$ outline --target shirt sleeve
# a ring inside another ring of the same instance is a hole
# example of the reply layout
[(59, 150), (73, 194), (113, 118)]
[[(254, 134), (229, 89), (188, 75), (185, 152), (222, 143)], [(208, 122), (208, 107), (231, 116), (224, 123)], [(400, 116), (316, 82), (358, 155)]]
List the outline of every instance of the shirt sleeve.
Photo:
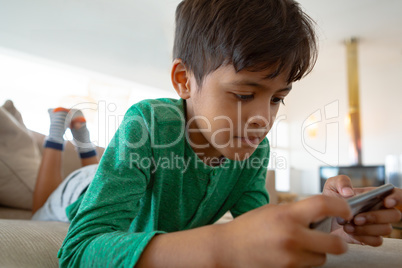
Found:
[(130, 225), (139, 212), (140, 200), (144, 195), (150, 180), (150, 167), (137, 165), (135, 159), (144, 159), (151, 156), (149, 127), (138, 109), (132, 107), (126, 114), (122, 123), (105, 152), (94, 179), (82, 199), (81, 205), (71, 222), (70, 228), (58, 254), (60, 267), (134, 267), (145, 247), (155, 234), (163, 232), (156, 231), (139, 233), (129, 232)]
[(268, 193), (266, 189), (266, 177), (269, 159), (269, 144), (267, 143), (268, 148), (263, 149), (254, 157), (258, 157), (261, 161), (261, 165), (256, 172), (254, 172), (255, 175), (252, 179), (246, 178), (251, 180), (246, 189), (242, 194), (238, 201), (230, 210), (231, 214), (235, 218), (240, 215), (256, 208), (260, 207), (269, 203), (269, 197)]

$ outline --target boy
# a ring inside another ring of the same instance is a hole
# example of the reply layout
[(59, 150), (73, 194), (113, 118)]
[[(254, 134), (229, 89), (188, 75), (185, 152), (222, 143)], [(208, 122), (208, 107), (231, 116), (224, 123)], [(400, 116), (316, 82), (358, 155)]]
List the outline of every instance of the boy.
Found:
[[(339, 176), (328, 181), (324, 192), (327, 196), (318, 196), (289, 205), (268, 205), (268, 196), (264, 186), (269, 152), (268, 142), (265, 137), (272, 125), (280, 104), (291, 90), (292, 82), (299, 80), (311, 70), (316, 54), (314, 33), (311, 21), (292, 0), (183, 0), (176, 10), (176, 27), (173, 64), (171, 76), (173, 85), (181, 100), (149, 100), (138, 103), (129, 109), (122, 124), (105, 152), (93, 181), (86, 192), (67, 211), (71, 224), (68, 234), (59, 252), (60, 266), (188, 267), (201, 266), (254, 267), (295, 267), (316, 266), (325, 263), (325, 253), (339, 254), (346, 251), (345, 241), (375, 245), (381, 244), (381, 235), (389, 233), (389, 222), (400, 220), (400, 213), (392, 208), (402, 200), (402, 192), (396, 191), (386, 198), (384, 210), (362, 214), (361, 219), (345, 225), (344, 230), (333, 222), (332, 228), (339, 236), (308, 229), (309, 224), (329, 216), (337, 216), (351, 221), (351, 212), (345, 200), (334, 196), (348, 197), (361, 190), (353, 190), (347, 177)], [(221, 225), (210, 225), (229, 210), (235, 218), (232, 222)]]

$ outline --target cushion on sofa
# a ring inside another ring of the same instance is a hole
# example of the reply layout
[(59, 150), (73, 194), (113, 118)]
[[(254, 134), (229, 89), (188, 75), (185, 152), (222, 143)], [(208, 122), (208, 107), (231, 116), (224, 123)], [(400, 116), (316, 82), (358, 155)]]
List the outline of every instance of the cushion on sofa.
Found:
[(22, 124), (3, 106), (0, 109), (0, 122), (1, 126), (0, 131), (0, 205), (11, 207), (26, 209), (31, 209), (32, 205), (32, 195), (35, 185), (36, 178), (40, 163), (41, 156), (36, 144), (29, 130)]

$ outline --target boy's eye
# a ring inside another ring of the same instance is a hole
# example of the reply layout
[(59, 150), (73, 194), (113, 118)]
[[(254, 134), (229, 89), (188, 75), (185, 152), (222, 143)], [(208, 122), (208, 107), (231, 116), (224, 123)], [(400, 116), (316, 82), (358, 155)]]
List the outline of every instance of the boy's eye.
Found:
[(245, 95), (235, 94), (237, 98), (243, 101), (253, 100), (252, 99), (254, 98), (254, 95)]
[(274, 97), (271, 99), (272, 103), (276, 104), (283, 103), (281, 104), (285, 105), (284, 100), (283, 98)]

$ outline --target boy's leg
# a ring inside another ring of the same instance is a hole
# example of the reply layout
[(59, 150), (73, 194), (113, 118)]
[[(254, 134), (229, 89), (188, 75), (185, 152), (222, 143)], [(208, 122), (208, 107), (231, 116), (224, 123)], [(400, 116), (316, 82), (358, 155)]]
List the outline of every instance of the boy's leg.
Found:
[(72, 117), (70, 127), (71, 131), (73, 135), (75, 145), (80, 157), (82, 166), (86, 166), (99, 163), (98, 159), (95, 145), (91, 141), (89, 132), (86, 126), (86, 120), (81, 111), (79, 110), (71, 110)]
[(63, 136), (68, 124), (66, 118), (69, 110), (62, 108), (57, 108), (55, 109), (49, 109), (50, 125), (49, 135), (46, 139), (42, 156), (42, 158), (33, 195), (33, 206), (32, 210), (33, 214), (40, 208), (41, 208), (51, 194), (62, 181), (61, 167), (62, 159), (62, 153), (64, 146), (64, 140)]

